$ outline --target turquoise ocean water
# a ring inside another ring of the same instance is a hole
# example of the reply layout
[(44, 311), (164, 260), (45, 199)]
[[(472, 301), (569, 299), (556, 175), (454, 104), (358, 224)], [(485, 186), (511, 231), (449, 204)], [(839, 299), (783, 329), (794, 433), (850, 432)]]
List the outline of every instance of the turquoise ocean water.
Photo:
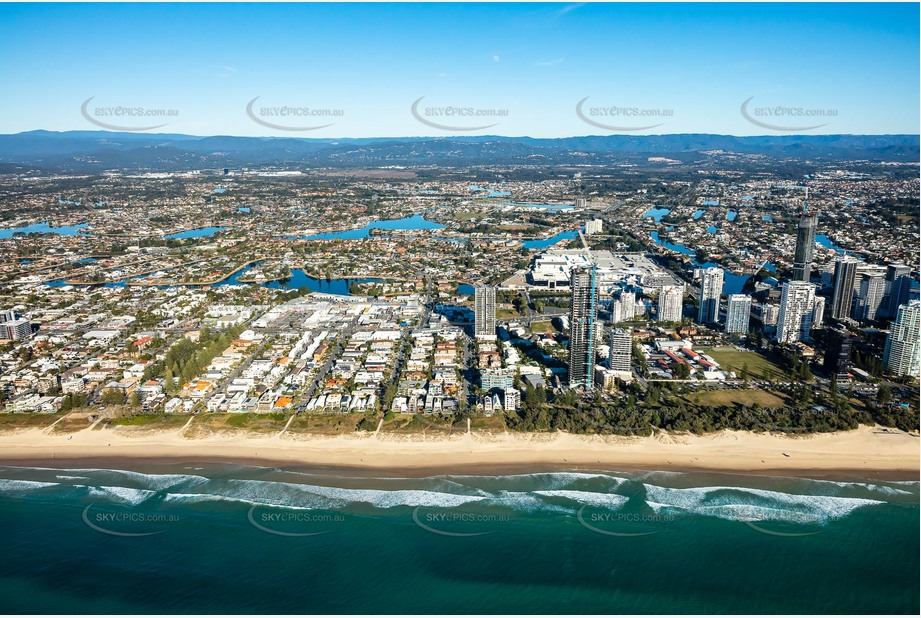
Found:
[(330, 470), (187, 465), (152, 472), (0, 466), (0, 609), (5, 613), (893, 613), (919, 613), (919, 483), (871, 480), (843, 482), (717, 474), (556, 472), (492, 476), (443, 475), (420, 478), (368, 476)]

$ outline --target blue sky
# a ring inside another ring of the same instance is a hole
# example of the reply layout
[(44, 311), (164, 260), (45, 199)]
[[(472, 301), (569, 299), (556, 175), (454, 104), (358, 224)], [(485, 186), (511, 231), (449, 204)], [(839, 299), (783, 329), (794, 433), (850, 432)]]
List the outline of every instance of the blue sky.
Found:
[[(133, 127), (168, 123), (156, 132), (331, 137), (491, 134), (543, 137), (624, 133), (718, 133), (739, 135), (845, 133), (919, 133), (919, 4), (580, 4), (108, 4), (0, 5), (0, 81), (5, 84), (0, 132), (99, 129), (81, 114), (81, 105), (91, 96), (90, 118)], [(167, 120), (103, 115), (98, 108), (119, 106), (177, 110)], [(431, 107), (506, 110), (505, 116), (486, 118), (433, 116)], [(282, 106), (339, 111), (336, 117), (269, 117), (267, 108)], [(253, 98), (256, 119), (289, 127), (333, 124), (317, 131), (289, 131), (269, 128), (248, 117), (245, 107)], [(767, 117), (765, 107), (827, 110), (820, 120), (786, 109)], [(415, 118), (410, 106), (422, 96), (416, 115), (454, 129), (438, 129)], [(585, 97), (583, 115), (615, 129), (602, 129), (586, 123), (575, 111)], [(628, 115), (623, 110), (599, 110), (613, 107), (655, 111), (656, 117)], [(766, 128), (746, 120), (739, 108), (749, 98), (748, 115), (777, 128)], [(493, 123), (497, 126), (477, 131), (469, 128)]]

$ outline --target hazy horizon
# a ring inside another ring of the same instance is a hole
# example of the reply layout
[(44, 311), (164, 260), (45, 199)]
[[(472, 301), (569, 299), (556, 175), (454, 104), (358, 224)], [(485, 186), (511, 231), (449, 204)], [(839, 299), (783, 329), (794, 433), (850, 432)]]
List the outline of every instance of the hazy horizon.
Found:
[(541, 140), (556, 140), (619, 137), (647, 138), (696, 135), (738, 138), (742, 139), (767, 138), (798, 138), (809, 137), (813, 138), (844, 137), (921, 137), (921, 132), (911, 133), (805, 133), (775, 134), (765, 133), (741, 135), (737, 134), (704, 132), (644, 133), (635, 134), (627, 133), (588, 133), (546, 137), (530, 135), (508, 135), (488, 133), (479, 134), (413, 135), (398, 136), (394, 135), (322, 136), (290, 134), (268, 135), (246, 135), (227, 133), (199, 134), (181, 132), (129, 131), (113, 131), (99, 128), (95, 129), (90, 128), (54, 130), (39, 128), (9, 133), (0, 133), (0, 135), (10, 136), (41, 132), (58, 134), (77, 133), (94, 133), (118, 135), (175, 136), (198, 138), (228, 137), (235, 138), (270, 139), (299, 139), (323, 141), (336, 140), (384, 140), (388, 139), (403, 140), (432, 140), (469, 139), (484, 140), (492, 138), (512, 140), (520, 139)]

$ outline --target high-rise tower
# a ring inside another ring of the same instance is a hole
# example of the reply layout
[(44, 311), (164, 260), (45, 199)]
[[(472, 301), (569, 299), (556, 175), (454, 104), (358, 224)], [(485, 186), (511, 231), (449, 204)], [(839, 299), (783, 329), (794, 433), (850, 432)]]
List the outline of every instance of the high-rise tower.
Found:
[(891, 327), (890, 333), (886, 343), (883, 362), (886, 370), (899, 375), (908, 375), (919, 378), (919, 348), (921, 348), (921, 301), (915, 300), (899, 307), (897, 311), (897, 316)]
[(610, 332), (609, 341), (609, 352), (608, 365), (609, 369), (617, 371), (630, 372), (632, 365), (632, 337), (630, 331), (624, 329), (612, 328)]
[(489, 286), (475, 287), (475, 338), (485, 340), (494, 340), (496, 337), (496, 292), (495, 287)]
[(899, 306), (908, 303), (911, 286), (913, 282), (911, 276), (911, 267), (904, 264), (895, 263), (887, 265), (886, 284), (886, 295), (881, 309), (886, 317), (892, 318), (896, 317)]
[(681, 322), (683, 315), (683, 304), (684, 284), (676, 286), (664, 286), (660, 288), (657, 305), (657, 320), (663, 322)]
[(728, 297), (727, 310), (727, 315), (725, 327), (725, 333), (748, 334), (750, 317), (752, 305), (752, 296), (741, 294), (733, 294)]
[(817, 213), (804, 212), (801, 217), (797, 230), (797, 236), (794, 259), (793, 270), (793, 281), (803, 281), (808, 282), (810, 278), (818, 219)]
[(776, 340), (781, 343), (793, 343), (799, 341), (809, 342), (811, 338), (811, 331), (815, 306), (815, 286), (806, 282), (792, 281), (783, 283), (779, 317), (777, 327)]
[(698, 316), (698, 323), (702, 324), (715, 323), (719, 321), (719, 311), (724, 279), (724, 274), (721, 268), (712, 267), (704, 270), (702, 275), (700, 291), (700, 300)]
[(596, 267), (586, 268), (574, 268), (571, 273), (571, 303), (569, 319), (570, 327), (569, 358), (569, 385), (573, 388), (580, 386), (587, 391), (592, 390), (593, 380), (593, 369), (595, 358), (594, 344), (595, 338), (596, 300)]
[(868, 271), (860, 273), (857, 285), (857, 296), (853, 315), (855, 319), (867, 321), (876, 320), (885, 292), (885, 283), (884, 273)]
[(850, 315), (852, 305), (857, 268), (860, 264), (856, 259), (849, 257), (841, 257), (836, 260), (834, 272), (834, 284), (830, 316), (835, 319), (843, 319)]
[(849, 376), (848, 373), (851, 366), (850, 358), (851, 344), (851, 335), (845, 328), (835, 328), (827, 331), (826, 338), (826, 347), (824, 359), (824, 368), (830, 375), (834, 375), (839, 381), (847, 380)]

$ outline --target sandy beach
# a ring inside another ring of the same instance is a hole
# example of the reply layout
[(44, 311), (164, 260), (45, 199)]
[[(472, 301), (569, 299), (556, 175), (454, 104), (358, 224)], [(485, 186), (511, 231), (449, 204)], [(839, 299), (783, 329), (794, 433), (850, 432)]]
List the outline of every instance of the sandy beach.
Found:
[(464, 434), (445, 438), (428, 436), (356, 434), (334, 437), (223, 433), (196, 439), (182, 437), (180, 431), (156, 432), (125, 429), (84, 430), (69, 434), (50, 433), (40, 428), (0, 434), (0, 462), (34, 465), (60, 465), (77, 460), (100, 467), (107, 461), (135, 460), (148, 464), (188, 461), (258, 463), (363, 469), (370, 471), (398, 471), (414, 474), (469, 472), (475, 470), (513, 470), (593, 468), (603, 470), (690, 470), (827, 477), (864, 477), (900, 480), (919, 478), (919, 437), (883, 427), (862, 427), (855, 431), (790, 437), (777, 434), (725, 431), (703, 436), (666, 434), (645, 438), (559, 434)]

